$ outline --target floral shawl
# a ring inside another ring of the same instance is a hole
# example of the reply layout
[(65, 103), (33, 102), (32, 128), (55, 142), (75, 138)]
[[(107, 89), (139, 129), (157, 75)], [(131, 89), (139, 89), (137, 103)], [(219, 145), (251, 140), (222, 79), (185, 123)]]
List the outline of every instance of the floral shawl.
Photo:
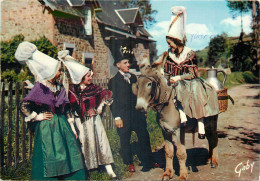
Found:
[(87, 86), (84, 90), (81, 90), (81, 88), (79, 84), (74, 85), (70, 85), (69, 92), (69, 99), (71, 103), (73, 111), (76, 111), (79, 116), (86, 116), (91, 117), (95, 115), (96, 115), (96, 110), (99, 105), (104, 101), (108, 100), (112, 96), (110, 91), (99, 86), (91, 83), (91, 84)]

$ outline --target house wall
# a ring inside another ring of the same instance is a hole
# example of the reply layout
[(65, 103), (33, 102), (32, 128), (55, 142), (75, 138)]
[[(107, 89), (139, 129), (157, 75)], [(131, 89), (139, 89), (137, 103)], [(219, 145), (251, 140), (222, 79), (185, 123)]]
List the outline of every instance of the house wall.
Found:
[(100, 29), (98, 24), (96, 20), (92, 20), (92, 25), (93, 29), (94, 39), (95, 52), (99, 52), (97, 53), (95, 53), (95, 62), (93, 66), (94, 71), (95, 69), (94, 75), (99, 76), (105, 78), (105, 77), (109, 77), (109, 65), (108, 52), (108, 48), (105, 43), (101, 33), (102, 33), (103, 30)]
[(93, 35), (90, 37), (86, 38), (83, 33), (83, 26), (81, 21), (79, 18), (77, 19), (59, 18), (55, 18), (55, 38), (56, 44), (59, 50), (62, 50), (64, 47), (64, 43), (68, 43), (76, 45), (74, 50), (73, 57), (82, 63), (84, 63), (82, 58), (84, 53), (94, 53), (94, 63), (93, 65), (94, 77), (103, 78), (109, 76), (109, 70), (107, 46), (105, 44), (101, 35), (101, 32), (95, 19), (92, 19)]
[[(76, 18), (72, 19), (67, 17), (53, 17), (49, 10), (44, 8), (38, 0), (3, 0), (1, 3), (1, 33), (0, 35), (1, 41), (7, 41), (11, 39), (16, 35), (23, 34), (26, 41), (32, 41), (41, 37), (44, 36), (50, 40), (60, 50), (64, 50), (64, 43), (75, 44), (75, 49), (73, 57), (84, 64), (82, 57), (84, 53), (94, 53), (94, 60), (93, 69), (95, 78), (103, 78), (110, 77), (112, 73), (110, 70), (113, 65), (110, 61), (109, 57), (110, 56), (108, 45), (105, 44), (102, 30), (93, 16), (92, 21), (92, 25), (93, 35), (89, 37), (85, 37), (83, 33), (83, 20)], [(133, 50), (136, 60), (140, 61), (145, 54), (149, 57), (149, 47), (147, 43), (143, 42), (138, 42)]]
[(136, 58), (137, 62), (141, 61), (145, 54), (149, 60), (150, 58), (149, 47), (148, 43), (143, 42), (141, 43), (137, 43), (135, 48), (133, 50), (135, 58)]
[(6, 41), (10, 40), (14, 36), (19, 34), (23, 34), (25, 36), (25, 40), (30, 41), (37, 39), (40, 37), (45, 36), (50, 40), (53, 41), (54, 36), (53, 27), (53, 20), (52, 15), (47, 12), (49, 11), (43, 11), (42, 5), (36, 0), (3, 0), (1, 3), (1, 33), (0, 35), (1, 41)]
[(83, 34), (83, 21), (79, 18), (73, 18), (75, 19), (67, 18), (55, 17), (46, 9), (36, 0), (4, 0), (1, 5), (1, 12), (2, 24), (0, 38), (1, 36), (1, 41), (7, 41), (13, 38), (15, 35), (22, 34), (24, 35), (26, 41), (32, 41), (38, 39), (43, 36), (49, 39), (54, 45), (58, 47), (58, 50), (64, 50), (64, 43), (69, 43), (75, 45), (75, 50), (73, 54), (74, 58), (83, 63), (82, 60), (83, 53), (94, 53), (94, 63), (93, 65), (94, 77), (99, 78), (104, 78), (109, 76), (108, 51), (107, 47), (104, 42), (98, 25), (94, 17), (92, 20), (93, 36), (86, 38)]

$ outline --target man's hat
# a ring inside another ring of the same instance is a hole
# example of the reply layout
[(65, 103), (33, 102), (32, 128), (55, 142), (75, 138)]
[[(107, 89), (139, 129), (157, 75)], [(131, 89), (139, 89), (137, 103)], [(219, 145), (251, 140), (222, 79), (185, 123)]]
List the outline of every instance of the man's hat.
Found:
[(120, 52), (119, 56), (114, 59), (114, 66), (116, 66), (116, 64), (123, 60), (127, 59), (128, 60), (130, 59), (126, 56), (122, 55), (121, 54)]

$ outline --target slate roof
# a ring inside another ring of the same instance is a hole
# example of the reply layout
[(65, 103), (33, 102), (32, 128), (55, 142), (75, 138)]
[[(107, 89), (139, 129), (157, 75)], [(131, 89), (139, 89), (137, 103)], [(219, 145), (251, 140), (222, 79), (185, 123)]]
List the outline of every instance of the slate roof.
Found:
[(127, 8), (125, 5), (125, 7), (118, 1), (99, 1), (100, 7), (100, 11), (98, 8), (95, 13), (97, 18), (100, 23), (105, 23), (103, 24), (109, 25), (113, 27), (116, 27), (126, 31), (131, 31), (131, 30), (128, 26), (123, 23), (117, 14), (116, 15), (115, 9), (120, 9)]
[(141, 35), (145, 35), (149, 37), (153, 37), (147, 32), (149, 31), (146, 31), (146, 29), (142, 27), (139, 27), (138, 30), (141, 34)]
[(57, 11), (64, 12), (64, 13), (76, 16), (84, 18), (84, 16), (81, 12), (74, 8), (70, 6), (70, 3), (79, 5), (80, 4), (82, 0), (72, 0), (68, 1), (70, 2), (69, 4), (67, 0), (40, 0), (38, 1), (44, 4), (44, 5), (48, 7), (54, 11)]
[(133, 23), (135, 22), (136, 16), (139, 11), (139, 8), (130, 8), (128, 9), (119, 9), (115, 10), (115, 11), (119, 17), (123, 22), (124, 24), (128, 24)]
[[(134, 23), (135, 23), (135, 21), (139, 12), (139, 8), (127, 8), (127, 6), (123, 4), (119, 1), (98, 1), (100, 6), (100, 9), (96, 9), (95, 11), (96, 17), (99, 23), (103, 23), (103, 24), (119, 30), (123, 30), (127, 32), (128, 33), (133, 34), (133, 29), (128, 25)], [(151, 35), (144, 29), (142, 24), (139, 24), (142, 26), (137, 26), (137, 30), (140, 31), (142, 36), (151, 37)]]
[[(93, 2), (97, 3), (99, 8), (95, 10), (95, 14), (98, 21), (106, 26), (106, 30), (123, 35), (128, 37), (132, 37), (150, 41), (154, 41), (147, 38), (152, 36), (143, 28), (143, 23), (140, 16), (139, 8), (127, 8), (126, 3), (125, 5), (121, 2), (117, 0), (112, 1), (108, 0), (87, 0), (89, 1), (81, 0), (38, 0), (40, 2), (54, 11), (57, 11), (76, 16), (83, 18), (85, 18), (82, 12), (72, 7), (79, 7), (84, 5), (89, 2)], [(136, 36), (132, 26), (128, 26), (135, 23), (137, 30), (141, 36)]]
[[(67, 2), (71, 5), (69, 6), (81, 6), (85, 4), (85, 0), (67, 0)], [(66, 1), (66, 0), (63, 0), (65, 1)]]

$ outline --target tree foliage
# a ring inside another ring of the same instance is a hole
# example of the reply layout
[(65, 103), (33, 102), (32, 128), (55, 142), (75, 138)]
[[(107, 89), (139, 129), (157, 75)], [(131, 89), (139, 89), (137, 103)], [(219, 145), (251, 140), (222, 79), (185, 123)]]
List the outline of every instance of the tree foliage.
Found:
[(226, 50), (227, 45), (226, 42), (227, 35), (224, 32), (222, 35), (218, 35), (210, 40), (209, 47), (207, 62), (207, 66), (214, 66), (221, 56)]
[(24, 40), (24, 36), (22, 35), (16, 35), (11, 41), (7, 42), (1, 42), (1, 70), (4, 71), (8, 69), (11, 69), (15, 71), (17, 74), (19, 70), (20, 70), (22, 66), (16, 60), (14, 56), (16, 50), (19, 44), (20, 43)]
[(242, 41), (243, 31), (243, 26), (242, 13), (244, 12), (248, 12), (252, 7), (252, 2), (248, 1), (240, 1), (232, 0), (228, 0), (227, 3), (227, 5), (230, 9), (233, 14), (233, 18), (239, 15), (241, 16), (241, 39)]
[(252, 2), (248, 1), (242, 1), (232, 0), (228, 0), (227, 3), (227, 5), (230, 9), (234, 16), (238, 16), (242, 13), (240, 12), (248, 12), (250, 8), (251, 10), (252, 6)]
[(247, 44), (243, 42), (239, 42), (233, 46), (231, 51), (232, 57), (231, 62), (232, 60), (233, 66), (233, 70), (236, 71), (241, 71), (252, 70), (253, 62), (251, 58), (250, 59), (251, 45), (249, 44)]
[[(259, 31), (257, 27), (259, 27), (259, 1), (256, 0), (252, 1), (247, 1), (243, 0), (243, 1), (228, 0), (227, 6), (228, 6), (233, 14), (233, 18), (234, 17), (240, 14), (241, 16), (241, 28), (240, 41), (238, 44), (234, 45), (233, 50), (232, 48), (233, 56), (232, 61), (234, 65), (234, 70), (249, 70), (254, 71), (255, 75), (259, 76), (259, 67), (257, 63), (259, 59), (259, 42), (258, 44)], [(251, 24), (253, 31), (252, 38), (254, 39), (248, 44), (243, 43), (243, 34), (242, 22), (243, 24), (242, 17), (242, 13), (250, 11), (252, 8), (252, 20)]]
[[(20, 81), (28, 79), (32, 79), (32, 75), (29, 73), (28, 68), (24, 63), (24, 65), (18, 62), (15, 58), (15, 52), (19, 44), (23, 41), (24, 41), (24, 36), (20, 34), (13, 37), (13, 39), (9, 41), (1, 42), (1, 80), (10, 81), (15, 81), (20, 80)], [(40, 39), (30, 42), (34, 44), (35, 44), (38, 50), (50, 56), (55, 58), (57, 55), (58, 50), (57, 50), (56, 46), (52, 45), (52, 43), (45, 37), (41, 37)]]
[(146, 27), (148, 27), (152, 25), (152, 24), (156, 22), (155, 18), (154, 20), (154, 15), (158, 12), (155, 10), (153, 10), (151, 5), (150, 0), (124, 0), (122, 3), (126, 4), (128, 8), (139, 7), (140, 12), (142, 17), (142, 19)]

